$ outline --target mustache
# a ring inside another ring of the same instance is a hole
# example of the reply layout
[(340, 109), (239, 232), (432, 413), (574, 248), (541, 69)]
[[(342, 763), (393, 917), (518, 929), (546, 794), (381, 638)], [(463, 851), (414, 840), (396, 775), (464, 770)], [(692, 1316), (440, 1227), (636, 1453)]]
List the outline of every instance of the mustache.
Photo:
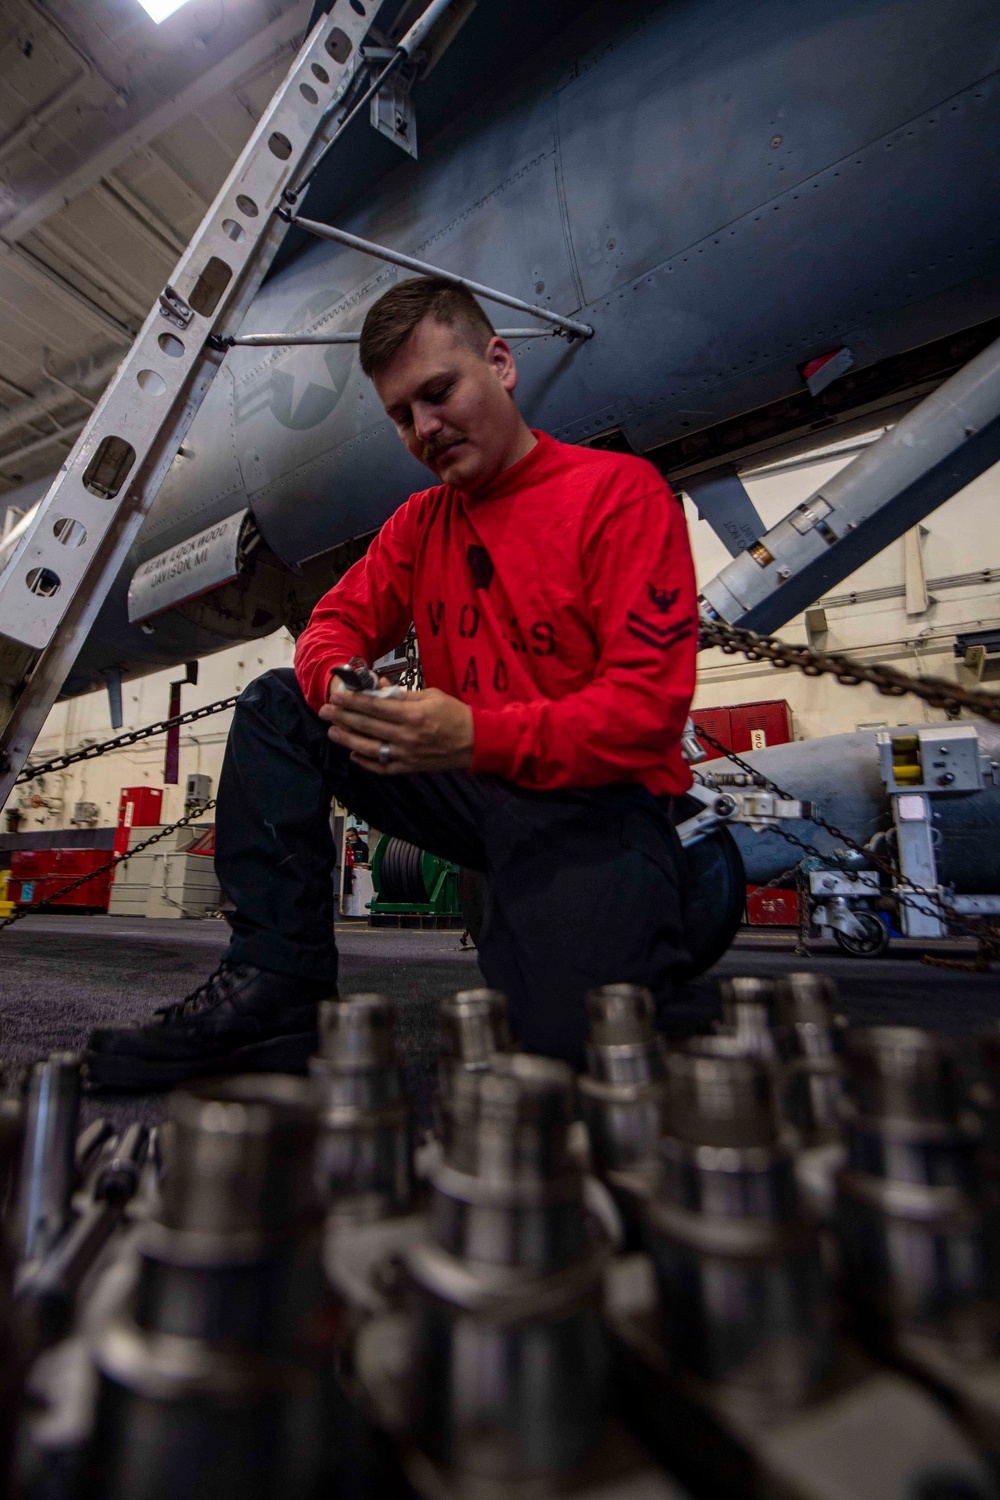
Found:
[(464, 440), (460, 433), (441, 433), (426, 442), (421, 448), (421, 458), (424, 463), (429, 465), (447, 448), (456, 443)]

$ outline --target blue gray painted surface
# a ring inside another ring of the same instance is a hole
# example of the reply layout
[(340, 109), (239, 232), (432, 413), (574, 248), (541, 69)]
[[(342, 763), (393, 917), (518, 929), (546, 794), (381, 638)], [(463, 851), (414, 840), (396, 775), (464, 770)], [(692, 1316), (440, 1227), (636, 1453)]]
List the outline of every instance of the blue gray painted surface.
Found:
[[(810, 799), (828, 821), (859, 842), (867, 842), (876, 832), (890, 829), (893, 820), (881, 775), (874, 731), (819, 738), (777, 746), (740, 756), (794, 797)], [(990, 787), (978, 793), (934, 797), (934, 826), (940, 837), (938, 847), (939, 878), (964, 893), (1000, 893), (1000, 788)], [(733, 824), (732, 830), (741, 850), (750, 884), (764, 883), (792, 865), (802, 853), (774, 832), (759, 833)], [(837, 841), (810, 823), (796, 820), (784, 826), (825, 853), (837, 848)], [(1000, 727), (977, 723), (983, 753), (1000, 760)], [(739, 769), (721, 759), (704, 764), (705, 773)]]
[[(338, 220), (344, 227), (593, 323), (597, 335), (585, 345), (535, 339), (518, 347), (523, 407), (531, 422), (577, 442), (614, 427), (640, 452), (801, 390), (803, 362), (847, 343), (859, 368), (1000, 314), (1000, 239), (994, 211), (1000, 152), (1000, 23), (991, 0), (834, 0), (821, 7), (790, 0), (680, 0), (642, 4), (611, 0), (588, 11), (514, 78), (423, 144), (420, 163), (404, 160)], [(249, 503), (273, 552), (292, 565), (378, 526), (426, 475), (402, 450), (349, 348), (234, 351), (194, 425), (79, 665), (78, 684), (117, 661), (132, 670), (214, 649), (232, 640), (168, 614), (151, 637), (124, 623), (127, 582), (137, 564)], [(370, 303), (402, 273), (342, 247), (314, 242), (262, 288), (244, 331), (357, 330)]]

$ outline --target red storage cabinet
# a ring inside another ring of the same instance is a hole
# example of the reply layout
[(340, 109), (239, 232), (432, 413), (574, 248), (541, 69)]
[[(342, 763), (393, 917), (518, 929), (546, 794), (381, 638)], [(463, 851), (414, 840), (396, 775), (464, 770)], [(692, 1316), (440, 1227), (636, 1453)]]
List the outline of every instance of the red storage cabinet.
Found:
[[(700, 709), (692, 710), (691, 716), (697, 732), (702, 727), (729, 750), (733, 749), (731, 737), (731, 709), (723, 708)], [(719, 752), (704, 740), (700, 742), (710, 758), (718, 758)]]
[(797, 926), (799, 918), (799, 898), (798, 891), (774, 888), (763, 889), (747, 885), (747, 918), (750, 925)]
[[(766, 700), (758, 702), (717, 708), (699, 708), (691, 711), (696, 730), (702, 726), (729, 751), (739, 754), (792, 740), (792, 719), (790, 707), (786, 700)], [(719, 757), (719, 752), (706, 742), (701, 742), (710, 759)]]
[(48, 903), (56, 907), (70, 909), (107, 910), (110, 892), (111, 872), (107, 870), (74, 890), (63, 895), (64, 888), (83, 875), (108, 863), (111, 856), (108, 850), (50, 849), (13, 851), (11, 855), (11, 873), (8, 885), (8, 899), (25, 906), (37, 906)]
[(770, 700), (731, 707), (730, 713), (732, 750), (738, 754), (767, 747), (771, 745), (790, 742), (792, 738), (791, 712), (787, 700)]

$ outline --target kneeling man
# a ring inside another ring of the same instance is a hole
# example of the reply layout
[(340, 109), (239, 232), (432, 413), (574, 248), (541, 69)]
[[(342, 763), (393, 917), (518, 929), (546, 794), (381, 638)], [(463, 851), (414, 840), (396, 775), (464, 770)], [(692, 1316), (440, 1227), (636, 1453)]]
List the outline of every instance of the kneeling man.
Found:
[[(232, 938), (220, 967), (197, 990), (139, 1027), (94, 1031), (87, 1056), (96, 1084), (133, 1089), (163, 1087), (193, 1076), (240, 1070), (299, 1070), (316, 1046), (318, 1002), (337, 992), (329, 807), (334, 796), (363, 822), (486, 874), (486, 897), (478, 960), (487, 983), (506, 992), (519, 1045), (580, 1064), (585, 1034), (584, 992), (600, 982), (641, 981), (664, 1001), (684, 953), (682, 860), (670, 802), (691, 784), (679, 745), (694, 688), (697, 620), (693, 569), (682, 508), (654, 467), (640, 458), (564, 444), (526, 426), (515, 402), (515, 359), (471, 295), (430, 277), (401, 282), (371, 307), (363, 326), (359, 357), (402, 441), (438, 481), (399, 507), (359, 562), (321, 599), (297, 645), (294, 668), (267, 672), (245, 690), (234, 713), (218, 795), (215, 868), (232, 906)], [(357, 656), (369, 664), (401, 642), (414, 621), (426, 688), (396, 700), (345, 693), (332, 668)]]

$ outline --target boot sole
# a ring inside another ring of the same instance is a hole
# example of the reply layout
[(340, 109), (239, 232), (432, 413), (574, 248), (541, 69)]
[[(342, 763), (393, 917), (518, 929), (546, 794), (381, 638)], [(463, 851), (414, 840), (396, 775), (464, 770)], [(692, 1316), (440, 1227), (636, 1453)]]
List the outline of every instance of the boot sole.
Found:
[(85, 1053), (88, 1081), (92, 1087), (132, 1092), (142, 1092), (166, 1089), (191, 1079), (252, 1072), (307, 1073), (309, 1058), (317, 1052), (318, 1038), (315, 1031), (279, 1036), (241, 1047), (229, 1053), (198, 1060), (149, 1059), (133, 1055), (89, 1051)]

